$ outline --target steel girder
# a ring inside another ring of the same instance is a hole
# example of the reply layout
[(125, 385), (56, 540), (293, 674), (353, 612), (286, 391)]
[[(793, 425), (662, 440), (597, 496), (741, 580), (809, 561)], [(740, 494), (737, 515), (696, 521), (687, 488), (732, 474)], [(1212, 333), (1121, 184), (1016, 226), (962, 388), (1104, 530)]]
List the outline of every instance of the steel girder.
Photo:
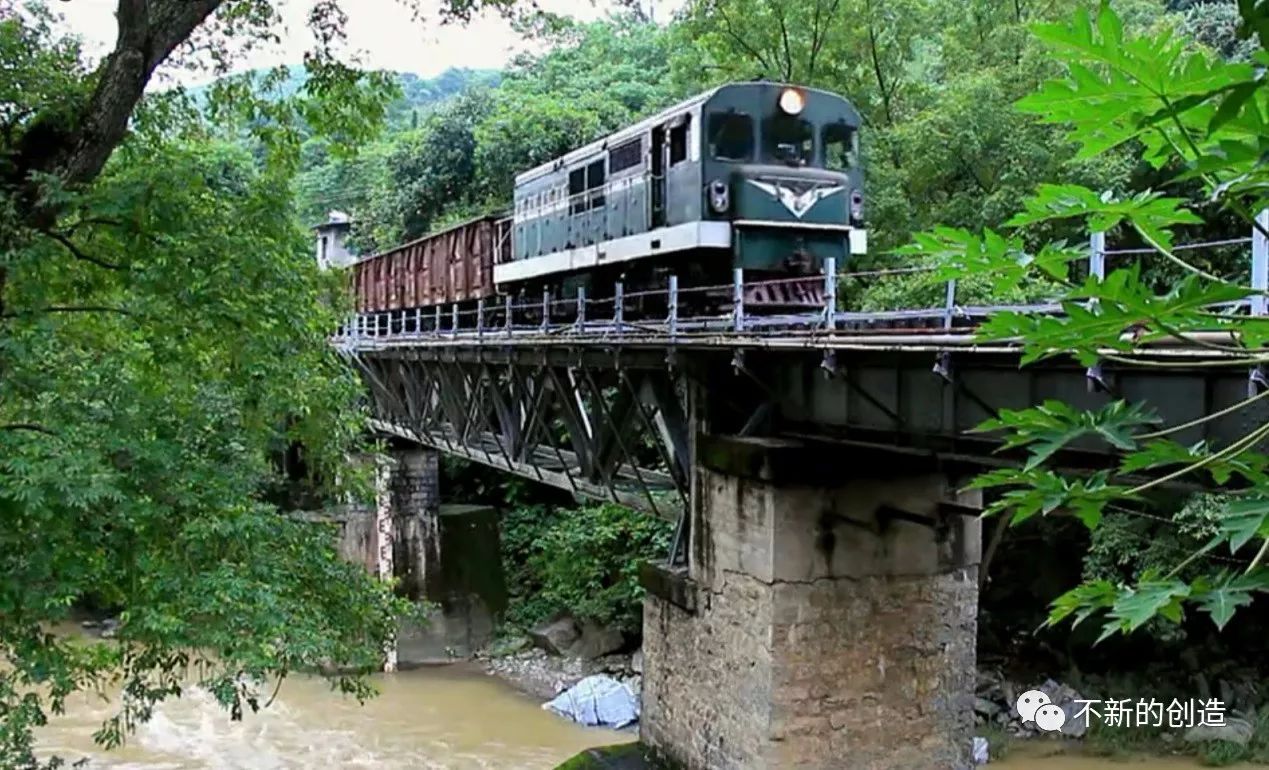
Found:
[(685, 373), (663, 366), (621, 367), (580, 356), (568, 362), (543, 358), (535, 362), (509, 357), (486, 360), (430, 354), (418, 349), (350, 356), (372, 394), (373, 429), (572, 492), (577, 496), (622, 504), (677, 521), (686, 507), (690, 469)]

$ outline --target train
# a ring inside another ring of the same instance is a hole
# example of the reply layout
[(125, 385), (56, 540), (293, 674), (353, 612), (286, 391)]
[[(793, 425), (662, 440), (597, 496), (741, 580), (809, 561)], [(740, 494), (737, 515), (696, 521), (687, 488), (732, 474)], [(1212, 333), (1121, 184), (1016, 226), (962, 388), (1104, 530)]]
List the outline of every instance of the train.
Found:
[[(736, 268), (744, 269), (747, 308), (781, 310), (822, 305), (825, 263), (843, 265), (868, 249), (859, 143), (860, 115), (841, 95), (797, 85), (759, 81), (726, 84), (697, 95), (648, 118), (516, 176), (511, 210), (477, 218), (351, 263), (357, 312), (372, 314), (449, 305), (466, 306), (482, 301), (496, 308), (504, 297), (609, 298), (618, 282), (630, 293), (651, 295), (673, 275), (686, 293), (694, 287), (729, 287)], [(702, 304), (731, 302), (730, 290), (695, 294)]]

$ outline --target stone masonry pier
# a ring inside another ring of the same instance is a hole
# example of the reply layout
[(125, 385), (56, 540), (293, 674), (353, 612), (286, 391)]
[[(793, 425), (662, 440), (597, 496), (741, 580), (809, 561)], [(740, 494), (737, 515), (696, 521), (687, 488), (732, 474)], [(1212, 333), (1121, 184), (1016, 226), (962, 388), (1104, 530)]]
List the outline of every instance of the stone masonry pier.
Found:
[(697, 437), (689, 566), (686, 571), (645, 568), (643, 741), (692, 770), (754, 770), (758, 768), (848, 768), (852, 770), (958, 770), (971, 767), (980, 523), (972, 500), (957, 499), (949, 476), (876, 451), (865, 457), (832, 459), (794, 441)]
[(425, 623), (403, 620), (385, 666), (387, 670), (466, 657), (492, 639), (497, 619), (505, 610), (507, 599), (499, 546), (499, 518), (496, 509), (483, 506), (442, 504), (439, 487), (439, 451), (398, 442), (385, 455), (358, 457), (353, 461), (374, 466), (375, 498), (306, 517), (340, 524), (337, 548), (345, 560), (364, 565), (371, 574), (396, 581), (398, 595), (432, 606)]

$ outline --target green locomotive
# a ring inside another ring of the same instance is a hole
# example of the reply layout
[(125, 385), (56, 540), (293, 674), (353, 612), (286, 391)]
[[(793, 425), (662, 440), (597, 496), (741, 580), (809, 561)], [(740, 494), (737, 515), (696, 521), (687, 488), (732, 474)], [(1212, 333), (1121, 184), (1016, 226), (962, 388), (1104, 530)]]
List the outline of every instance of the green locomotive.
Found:
[(783, 278), (753, 289), (746, 302), (783, 307), (820, 304), (824, 263), (830, 257), (840, 266), (866, 250), (862, 169), (859, 157), (859, 114), (844, 97), (813, 89), (765, 81), (723, 85), (516, 177), (510, 248), (502, 252), (492, 274), (499, 293), (546, 291), (568, 297), (580, 288), (599, 297), (622, 279), (628, 291), (663, 288), (667, 274), (677, 275), (683, 287), (729, 284), (736, 267), (745, 270), (745, 284)]

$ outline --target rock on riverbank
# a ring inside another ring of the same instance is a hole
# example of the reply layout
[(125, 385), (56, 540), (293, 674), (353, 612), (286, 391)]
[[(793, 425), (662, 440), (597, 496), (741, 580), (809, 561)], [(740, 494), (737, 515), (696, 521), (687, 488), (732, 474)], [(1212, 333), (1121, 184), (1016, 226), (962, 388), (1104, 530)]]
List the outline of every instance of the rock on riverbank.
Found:
[(504, 654), (495, 649), (477, 655), (488, 674), (498, 676), (524, 692), (544, 701), (553, 698), (588, 675), (605, 674), (627, 685), (636, 696), (641, 693), (641, 672), (635, 669), (642, 662), (639, 653), (610, 655), (591, 660), (576, 657), (552, 655), (538, 648), (524, 649)]

